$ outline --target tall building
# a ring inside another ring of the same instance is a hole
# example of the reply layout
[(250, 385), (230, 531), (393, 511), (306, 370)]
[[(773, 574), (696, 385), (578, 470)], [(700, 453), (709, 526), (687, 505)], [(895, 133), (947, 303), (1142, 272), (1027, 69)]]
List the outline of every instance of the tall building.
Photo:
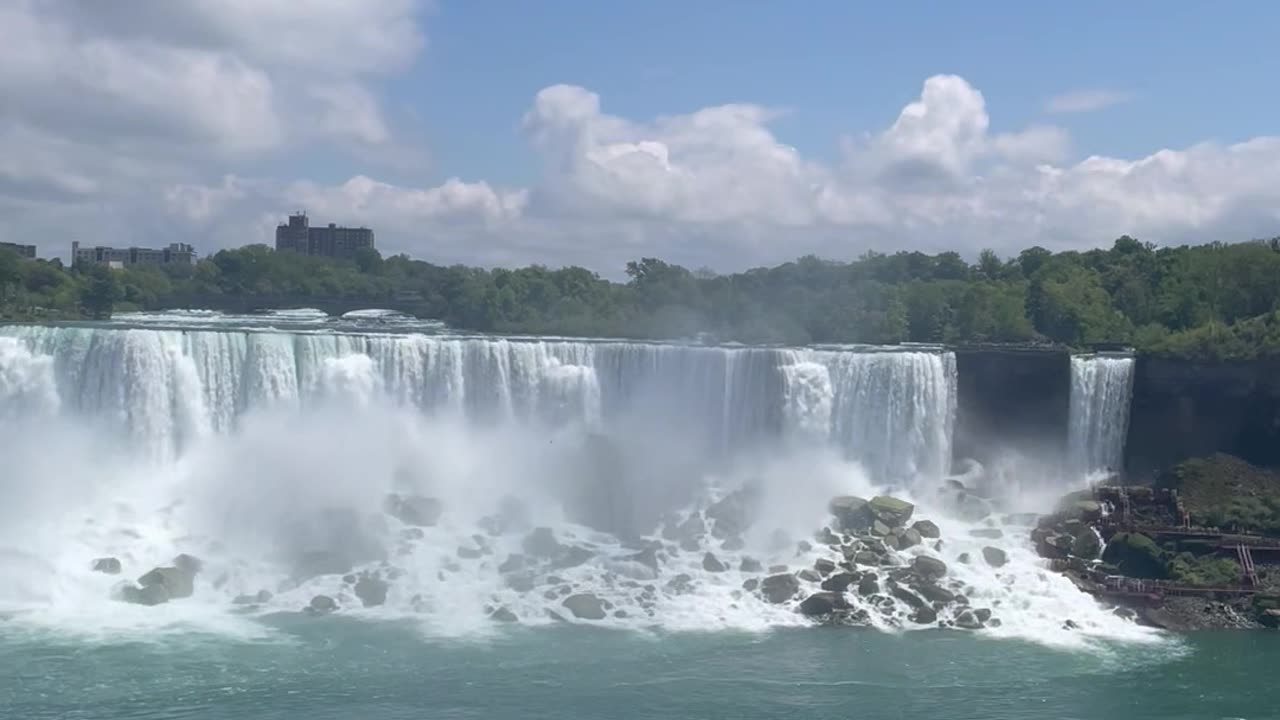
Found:
[(72, 244), (72, 264), (79, 262), (104, 265), (115, 267), (193, 265), (196, 261), (196, 254), (192, 245), (183, 243), (173, 243), (162, 249), (133, 247), (127, 248), (116, 248), (104, 246), (81, 247), (78, 241)]
[(37, 247), (33, 245), (26, 245), (4, 242), (0, 242), (0, 249), (9, 250), (22, 257), (35, 259)]
[(300, 212), (289, 216), (288, 221), (279, 225), (276, 232), (276, 251), (293, 252), (305, 255), (349, 259), (354, 257), (358, 249), (375, 247), (374, 234), (370, 228), (348, 228), (331, 223), (326, 226), (316, 227), (309, 226), (309, 219), (305, 213)]

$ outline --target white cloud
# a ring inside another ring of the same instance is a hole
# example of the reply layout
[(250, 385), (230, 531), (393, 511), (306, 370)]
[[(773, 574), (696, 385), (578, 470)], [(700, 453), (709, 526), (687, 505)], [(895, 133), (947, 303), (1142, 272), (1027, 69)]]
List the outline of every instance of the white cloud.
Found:
[[(1280, 222), (1280, 137), (1161, 150), (1146, 157), (1072, 159), (1071, 139), (1064, 129), (1046, 124), (995, 132), (983, 94), (958, 75), (934, 75), (885, 129), (851, 129), (834, 159), (803, 154), (774, 132), (779, 110), (749, 103), (719, 105), (649, 119), (608, 113), (606, 100), (587, 88), (556, 84), (537, 93), (523, 119), (522, 129), (539, 162), (528, 187), (507, 187), (476, 177), (433, 183), (409, 182), (420, 156), (384, 115), (377, 80), (408, 68), (425, 46), (414, 0), (353, 3), (336, 0), (147, 0), (105, 4), (90, 0), (0, 0), (0, 205), (6, 223), (0, 234), (36, 240), (46, 252), (64, 252), (72, 239), (123, 244), (168, 242), (176, 236), (190, 238), (206, 253), (221, 247), (272, 240), (273, 227), (289, 211), (304, 207), (314, 220), (374, 227), (380, 248), (440, 262), (582, 264), (615, 275), (629, 259), (649, 254), (690, 265), (729, 269), (779, 262), (810, 252), (847, 260), (867, 250), (954, 249), (971, 255), (984, 246), (1009, 254), (1035, 243), (1056, 249), (1093, 247), (1125, 233), (1160, 243), (1276, 235)], [(308, 151), (344, 164), (343, 181), (322, 182), (288, 169)], [(1098, 94), (1056, 103), (1058, 109), (1079, 111), (1118, 99)], [(393, 169), (404, 176), (394, 183), (378, 176)]]
[(1077, 113), (1090, 112), (1103, 109), (1130, 101), (1132, 97), (1129, 93), (1107, 90), (1084, 90), (1064, 93), (1050, 98), (1046, 103), (1045, 108), (1048, 113)]

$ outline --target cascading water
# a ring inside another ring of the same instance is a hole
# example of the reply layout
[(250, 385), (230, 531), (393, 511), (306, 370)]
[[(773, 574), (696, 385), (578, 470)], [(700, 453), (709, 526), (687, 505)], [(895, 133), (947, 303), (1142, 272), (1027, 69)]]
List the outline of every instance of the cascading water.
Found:
[[(337, 332), (305, 326), (288, 332), (201, 315), (197, 327), (177, 322), (113, 326), (0, 328), (0, 450), (8, 461), (0, 485), (11, 500), (0, 512), (0, 567), (12, 581), (0, 590), (0, 607), (52, 625), (97, 626), (230, 622), (233, 597), (258, 597), (258, 612), (297, 611), (316, 593), (328, 593), (354, 614), (415, 617), (434, 632), (463, 633), (490, 630), (495, 607), (526, 623), (549, 622), (569, 593), (591, 593), (612, 608), (600, 622), (617, 626), (682, 628), (761, 627), (805, 622), (792, 605), (768, 603), (743, 588), (770, 565), (811, 565), (829, 548), (798, 542), (828, 522), (827, 501), (838, 494), (874, 495), (888, 488), (926, 508), (950, 464), (956, 398), (955, 357), (939, 350), (852, 350), (690, 347), (660, 344)], [(968, 537), (969, 524), (936, 514), (946, 545), (902, 550), (897, 563), (927, 551), (944, 556), (971, 600), (1004, 607), (1001, 634), (1056, 636), (1062, 614), (1100, 634), (1136, 633), (1055, 575), (1045, 573), (1025, 542), (1026, 528), (1007, 527), (1009, 564), (963, 566), (961, 556), (982, 556), (984, 541)], [(206, 562), (192, 598), (150, 609), (111, 601), (122, 579), (86, 571), (92, 557), (113, 556), (134, 577), (182, 552)], [(386, 509), (388, 493), (430, 498), (444, 509), (436, 522), (422, 523)], [(871, 625), (899, 627), (910, 609), (886, 594), (863, 599)], [(364, 609), (350, 573), (373, 574), (389, 583), (384, 599)], [(752, 517), (733, 528), (712, 499), (754, 497)], [(535, 575), (532, 557), (545, 557)]]
[(1094, 356), (1073, 356), (1071, 360), (1071, 388), (1069, 422), (1069, 455), (1070, 471), (1075, 478), (1088, 478), (1120, 472), (1123, 462), (1124, 445), (1127, 432), (1132, 391), (1134, 358), (1125, 356), (1098, 355)]

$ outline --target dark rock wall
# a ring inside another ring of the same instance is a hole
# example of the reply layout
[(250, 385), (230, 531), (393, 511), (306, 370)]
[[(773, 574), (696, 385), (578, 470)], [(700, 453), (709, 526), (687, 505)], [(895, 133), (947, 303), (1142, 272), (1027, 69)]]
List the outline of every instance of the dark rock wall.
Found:
[(1008, 451), (1035, 457), (1049, 463), (1057, 463), (1064, 457), (1067, 443), (1071, 380), (1070, 355), (1064, 351), (1002, 349), (966, 349), (956, 348), (958, 405), (953, 448), (955, 458), (973, 458), (985, 463)]

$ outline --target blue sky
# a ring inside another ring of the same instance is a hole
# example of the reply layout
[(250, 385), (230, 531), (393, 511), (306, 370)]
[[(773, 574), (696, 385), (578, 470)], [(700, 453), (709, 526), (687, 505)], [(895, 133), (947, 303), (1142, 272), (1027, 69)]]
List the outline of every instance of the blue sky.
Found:
[(446, 0), (139, 0), (110, 6), (73, 0), (0, 0), (0, 151), (0, 239), (36, 242), (46, 254), (63, 254), (72, 240), (138, 246), (185, 238), (204, 251), (270, 239), (288, 210), (303, 206), (318, 220), (375, 227), (380, 248), (438, 262), (582, 264), (610, 275), (641, 254), (725, 270), (785, 261), (807, 252), (845, 260), (869, 250), (957, 250), (971, 257), (986, 246), (1008, 256), (1033, 243), (1056, 249), (1098, 247), (1125, 233), (1161, 244), (1280, 236), (1280, 144), (1273, 87), (1280, 65), (1272, 49), (1280, 6), (1266, 3), (1049, 3), (645, 2)]

